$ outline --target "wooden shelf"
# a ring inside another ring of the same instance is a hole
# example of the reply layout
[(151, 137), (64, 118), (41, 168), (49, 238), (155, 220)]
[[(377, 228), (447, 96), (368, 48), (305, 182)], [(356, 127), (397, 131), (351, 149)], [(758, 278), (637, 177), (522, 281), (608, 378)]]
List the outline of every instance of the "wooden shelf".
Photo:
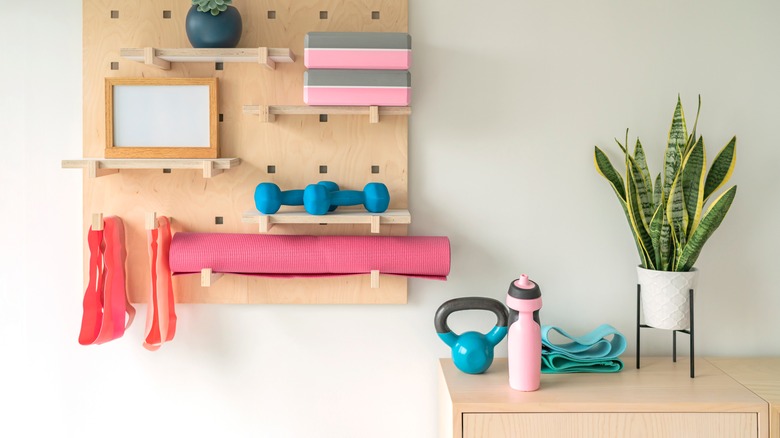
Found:
[(220, 159), (96, 159), (62, 160), (62, 168), (79, 168), (86, 169), (90, 178), (94, 178), (116, 173), (120, 170), (135, 169), (202, 169), (204, 178), (210, 178), (239, 165), (242, 161), (238, 158), (222, 158)]
[(411, 114), (411, 107), (373, 106), (316, 106), (302, 105), (298, 106), (290, 105), (277, 105), (273, 106), (253, 105), (243, 105), (243, 113), (251, 115), (258, 115), (261, 122), (274, 122), (276, 115), (318, 115), (322, 114), (335, 115), (367, 115), (369, 118), (369, 123), (379, 123), (379, 116), (407, 116)]
[(139, 62), (166, 70), (170, 69), (170, 62), (255, 62), (275, 70), (275, 63), (291, 63), (295, 61), (295, 54), (289, 48), (269, 48), (265, 47), (253, 48), (162, 48), (147, 47), (143, 48), (120, 48), (120, 56), (126, 59)]
[(280, 212), (275, 214), (265, 215), (255, 210), (244, 213), (242, 219), (243, 223), (259, 223), (259, 232), (266, 233), (276, 224), (366, 224), (370, 225), (372, 233), (379, 233), (380, 225), (400, 224), (404, 225), (412, 223), (409, 210), (391, 210), (381, 213), (371, 213), (363, 211), (336, 211), (323, 215), (311, 215), (304, 211)]

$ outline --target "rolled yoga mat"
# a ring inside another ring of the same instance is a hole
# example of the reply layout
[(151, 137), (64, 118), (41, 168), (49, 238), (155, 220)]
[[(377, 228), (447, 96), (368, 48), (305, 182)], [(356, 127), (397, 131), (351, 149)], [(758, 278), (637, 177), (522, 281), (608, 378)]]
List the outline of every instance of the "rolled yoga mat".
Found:
[(170, 269), (175, 274), (199, 273), (202, 269), (211, 268), (213, 272), (254, 275), (273, 277), (322, 277), (344, 275), (367, 274), (375, 269), (381, 273), (433, 279), (445, 280), (450, 271), (450, 246), (448, 237), (407, 236), (319, 236), (207, 233), (179, 233), (173, 235), (170, 251)]
[[(626, 347), (626, 340), (624, 336), (609, 324), (602, 324), (591, 332), (579, 337), (572, 336), (563, 330), (553, 326), (543, 326), (541, 331), (542, 341), (542, 372), (547, 374), (588, 372), (593, 373), (607, 373), (621, 371), (624, 363), (617, 357), (624, 352)], [(549, 340), (551, 330), (554, 331), (573, 342), (555, 344)], [(606, 340), (608, 336), (612, 336), (612, 340)]]

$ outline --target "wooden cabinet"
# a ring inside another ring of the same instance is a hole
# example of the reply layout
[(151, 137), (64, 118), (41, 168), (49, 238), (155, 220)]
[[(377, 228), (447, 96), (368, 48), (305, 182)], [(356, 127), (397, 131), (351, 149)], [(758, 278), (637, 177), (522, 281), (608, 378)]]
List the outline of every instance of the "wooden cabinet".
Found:
[(643, 358), (642, 370), (636, 370), (632, 361), (620, 374), (577, 374), (543, 375), (540, 390), (526, 393), (509, 388), (506, 359), (497, 359), (484, 375), (467, 375), (457, 370), (449, 358), (440, 361), (440, 436), (466, 438), (535, 437), (729, 437), (769, 437), (769, 410), (767, 402), (705, 359), (697, 359), (696, 379), (689, 378), (687, 361), (672, 362), (670, 358)]
[(769, 437), (774, 438), (780, 438), (780, 358), (711, 358), (710, 362), (769, 403)]

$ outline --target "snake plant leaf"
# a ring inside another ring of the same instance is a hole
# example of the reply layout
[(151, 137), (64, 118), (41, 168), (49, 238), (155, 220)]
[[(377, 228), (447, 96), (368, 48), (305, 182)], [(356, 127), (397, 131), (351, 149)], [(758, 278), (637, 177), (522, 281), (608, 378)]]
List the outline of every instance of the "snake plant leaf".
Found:
[(594, 161), (597, 171), (609, 182), (618, 198), (625, 215), (630, 228), (632, 236), (640, 256), (641, 262), (644, 267), (650, 266), (650, 262), (646, 258), (645, 252), (640, 242), (635, 228), (632, 223), (631, 218), (626, 200), (626, 190), (623, 178), (613, 167), (609, 159), (600, 148), (596, 146), (594, 152)]
[(674, 113), (672, 123), (670, 128), (668, 142), (664, 162), (664, 181), (663, 190), (664, 198), (668, 199), (672, 184), (676, 178), (680, 167), (688, 135), (682, 106), (679, 94), (678, 99)]
[(641, 171), (645, 174), (649, 175), (649, 172), (645, 153), (640, 141), (638, 137), (637, 139), (634, 151), (634, 159), (636, 163), (639, 167)]
[(709, 210), (703, 217), (699, 225), (693, 233), (677, 262), (674, 271), (687, 272), (693, 267), (705, 243), (722, 222), (732, 203), (736, 194), (737, 186), (732, 186), (715, 200)]
[(668, 220), (668, 216), (666, 213), (666, 202), (663, 202), (660, 207), (662, 211), (661, 218), (661, 222), (659, 239), (660, 264), (658, 267), (659, 270), (667, 271), (671, 269), (672, 253), (672, 231)]
[(722, 185), (726, 183), (731, 176), (735, 167), (736, 157), (736, 135), (729, 142), (716, 156), (707, 175), (706, 181), (704, 187), (703, 199), (706, 203), (711, 194), (718, 190)]
[(615, 139), (616, 144), (620, 147), (624, 154), (628, 154), (627, 148), (616, 138)]
[(666, 213), (671, 230), (672, 238), (674, 243), (673, 248), (677, 249), (672, 254), (671, 266), (674, 266), (674, 262), (679, 256), (682, 248), (685, 244), (687, 240), (686, 232), (688, 225), (688, 214), (685, 206), (683, 189), (682, 188), (682, 179), (680, 175), (674, 182), (671, 190), (670, 197), (666, 206)]
[(672, 185), (679, 173), (682, 157), (679, 150), (674, 145), (666, 148), (665, 157), (663, 174), (664, 172), (664, 179), (662, 192), (662, 196), (664, 200), (669, 198)]
[(699, 136), (699, 139), (685, 158), (682, 166), (681, 179), (681, 184), (688, 221), (683, 231), (686, 237), (690, 235), (698, 225), (703, 206), (703, 190), (705, 178), (705, 173), (706, 153), (703, 138)]
[(686, 145), (685, 154), (683, 155), (687, 155), (689, 151), (693, 148), (698, 140), (696, 136), (696, 132), (701, 106), (701, 94), (698, 97), (698, 104), (696, 116), (694, 124), (691, 133), (688, 138)]
[(634, 241), (637, 248), (637, 252), (640, 254), (640, 260), (643, 267), (650, 266), (649, 262), (646, 257), (645, 252), (643, 249), (638, 236), (632, 223), (627, 204), (623, 200), (618, 197), (621, 206), (623, 210), (625, 215)]
[(655, 254), (652, 245), (652, 241), (649, 232), (649, 223), (642, 218), (643, 213), (638, 192), (637, 180), (634, 175), (630, 170), (627, 174), (626, 192), (629, 217), (629, 223), (641, 249), (641, 257), (645, 268), (650, 269), (653, 264), (651, 254)]
[(639, 165), (633, 157), (626, 155), (628, 163), (627, 162), (628, 169), (631, 173), (631, 178), (634, 190), (633, 193), (637, 198), (639, 223), (648, 231), (653, 212), (652, 186), (648, 187), (646, 178)]
[(661, 177), (661, 173), (659, 172), (656, 178), (655, 183), (653, 187), (654, 193), (653, 191), (653, 195), (654, 209), (658, 209), (662, 202), (662, 190)]
[(651, 256), (654, 262), (654, 267), (660, 267), (662, 263), (661, 261), (660, 242), (660, 238), (663, 221), (666, 216), (661, 204), (659, 204), (656, 208), (652, 217), (650, 225), (650, 236), (654, 252)]
[(688, 133), (682, 105), (679, 94), (678, 97), (678, 101), (673, 116), (672, 124), (669, 132), (668, 147), (672, 147), (677, 149), (682, 152), (688, 139)]
[(622, 176), (615, 170), (606, 154), (602, 150), (596, 146), (594, 153), (594, 163), (597, 170), (610, 184), (620, 200), (621, 200), (624, 205), (626, 201), (625, 186)]
[[(639, 168), (641, 172), (644, 182), (644, 183), (651, 196), (653, 193), (653, 182), (648, 167), (645, 153), (640, 141), (638, 137), (637, 139), (634, 152), (634, 160)], [(651, 208), (650, 214), (648, 216), (648, 222), (652, 215), (652, 211), (655, 210)]]

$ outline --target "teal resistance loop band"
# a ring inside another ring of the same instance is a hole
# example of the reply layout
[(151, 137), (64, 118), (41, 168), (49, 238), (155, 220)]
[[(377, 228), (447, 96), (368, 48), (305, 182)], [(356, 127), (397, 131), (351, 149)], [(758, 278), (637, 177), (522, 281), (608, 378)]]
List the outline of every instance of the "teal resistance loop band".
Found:
[[(603, 373), (619, 372), (623, 367), (623, 363), (618, 357), (626, 350), (626, 338), (613, 327), (607, 324), (602, 324), (590, 333), (578, 337), (572, 336), (563, 330), (553, 326), (543, 326), (541, 331), (542, 343), (542, 373), (550, 374), (561, 373), (580, 373), (584, 372)], [(554, 331), (573, 342), (555, 344), (549, 340), (550, 331)], [(612, 336), (611, 340), (605, 339)]]

